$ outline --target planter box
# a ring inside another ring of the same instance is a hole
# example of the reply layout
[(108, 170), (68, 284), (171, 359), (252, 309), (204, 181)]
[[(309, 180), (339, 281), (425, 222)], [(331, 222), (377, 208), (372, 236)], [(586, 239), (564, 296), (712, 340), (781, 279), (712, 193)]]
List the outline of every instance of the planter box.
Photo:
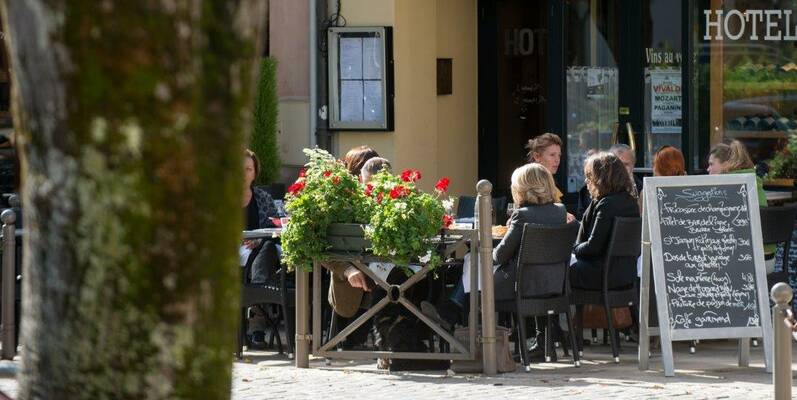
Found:
[(332, 223), (327, 230), (327, 239), (331, 247), (330, 250), (336, 251), (361, 252), (365, 252), (367, 248), (371, 247), (371, 242), (364, 237), (364, 225), (349, 223)]
[(795, 179), (789, 178), (779, 178), (775, 179), (768, 179), (764, 181), (764, 184), (768, 186), (790, 187), (794, 187), (795, 183)]

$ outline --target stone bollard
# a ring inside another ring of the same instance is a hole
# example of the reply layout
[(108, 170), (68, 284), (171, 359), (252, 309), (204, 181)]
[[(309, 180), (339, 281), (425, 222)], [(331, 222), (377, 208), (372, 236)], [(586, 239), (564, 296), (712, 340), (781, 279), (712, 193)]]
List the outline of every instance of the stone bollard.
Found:
[(791, 371), (792, 357), (791, 332), (792, 325), (787, 319), (787, 313), (790, 309), (789, 302), (792, 300), (793, 294), (791, 287), (786, 283), (780, 282), (773, 286), (771, 290), (771, 298), (775, 304), (772, 308), (772, 321), (774, 333), (774, 365), (773, 382), (776, 400), (782, 400), (791, 399), (792, 369)]
[(2, 352), (0, 355), (2, 359), (12, 360), (16, 353), (15, 332), (16, 328), (15, 323), (15, 305), (16, 265), (15, 254), (16, 246), (15, 242), (16, 236), (15, 221), (16, 223), (16, 213), (10, 209), (6, 209), (0, 215), (0, 219), (3, 223), (2, 232), (3, 243), (2, 272), (2, 296), (0, 308), (2, 311), (2, 317), (0, 331), (0, 338), (2, 341)]
[(477, 199), (479, 231), (479, 272), (481, 276), (482, 287), (481, 294), (482, 335), (483, 351), (483, 373), (488, 376), (497, 374), (496, 353), (496, 339), (495, 330), (496, 326), (493, 278), (492, 247), (492, 200), (491, 196), (492, 184), (486, 180), (480, 180), (477, 185)]

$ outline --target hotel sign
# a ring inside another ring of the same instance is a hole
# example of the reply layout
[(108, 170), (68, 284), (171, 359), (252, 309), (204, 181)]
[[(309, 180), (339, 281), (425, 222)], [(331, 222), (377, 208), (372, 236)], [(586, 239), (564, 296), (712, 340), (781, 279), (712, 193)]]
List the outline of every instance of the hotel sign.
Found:
[(736, 9), (729, 10), (704, 10), (705, 22), (705, 29), (704, 40), (738, 40), (744, 38), (751, 40), (780, 41), (797, 41), (797, 26), (792, 20), (793, 10), (774, 10), (752, 9), (743, 12)]

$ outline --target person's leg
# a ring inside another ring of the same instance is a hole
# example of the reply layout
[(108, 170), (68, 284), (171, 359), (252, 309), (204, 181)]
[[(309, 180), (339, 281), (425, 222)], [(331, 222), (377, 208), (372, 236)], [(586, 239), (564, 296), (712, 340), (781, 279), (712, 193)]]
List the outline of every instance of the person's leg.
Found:
[(602, 272), (600, 268), (585, 260), (579, 259), (571, 267), (569, 277), (571, 287), (592, 290), (600, 290), (601, 286)]

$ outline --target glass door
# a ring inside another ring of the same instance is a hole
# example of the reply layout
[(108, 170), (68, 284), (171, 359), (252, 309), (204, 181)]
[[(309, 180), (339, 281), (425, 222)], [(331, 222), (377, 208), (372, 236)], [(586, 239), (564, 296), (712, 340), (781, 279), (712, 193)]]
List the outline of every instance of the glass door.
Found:
[(567, 0), (565, 7), (565, 99), (565, 112), (567, 148), (567, 192), (576, 192), (584, 185), (583, 164), (585, 158), (591, 152), (608, 149), (613, 143), (613, 135), (619, 123), (618, 117), (620, 78), (620, 38), (618, 22), (618, 1), (606, 0)]
[(591, 152), (607, 150), (615, 143), (625, 143), (635, 149), (637, 172), (649, 172), (653, 154), (663, 145), (670, 145), (680, 148), (682, 143), (681, 48), (681, 2), (670, 0), (565, 0), (564, 5), (564, 106), (567, 165), (567, 193), (577, 192), (584, 185), (583, 162)]

